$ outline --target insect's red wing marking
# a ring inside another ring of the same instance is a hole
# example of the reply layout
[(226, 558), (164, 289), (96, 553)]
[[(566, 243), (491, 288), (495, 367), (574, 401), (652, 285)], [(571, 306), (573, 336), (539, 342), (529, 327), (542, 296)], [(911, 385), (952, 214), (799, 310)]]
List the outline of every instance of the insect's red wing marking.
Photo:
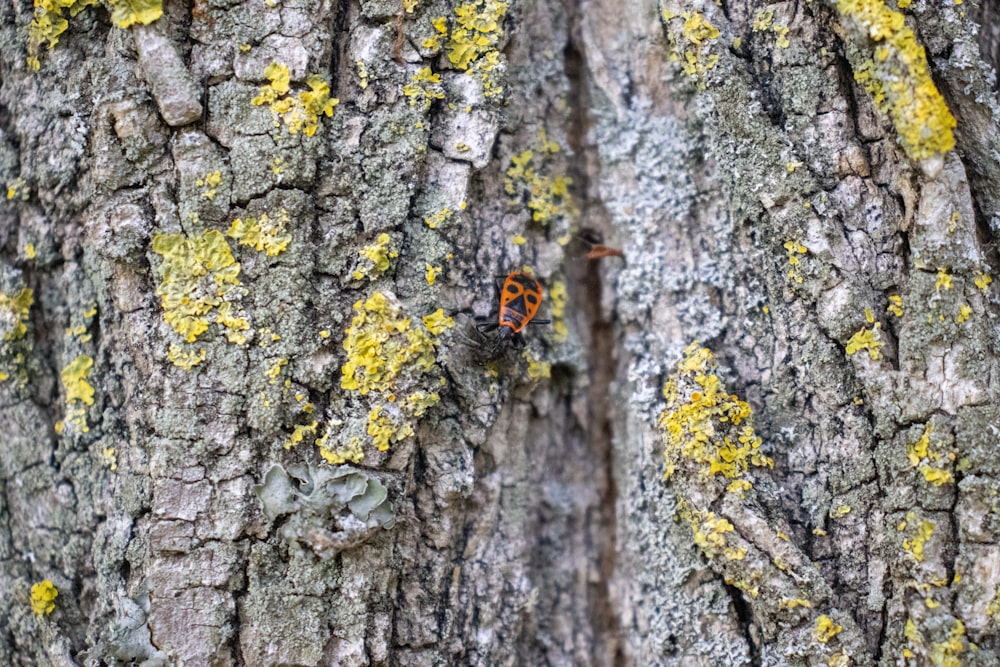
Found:
[(513, 333), (518, 333), (527, 325), (536, 314), (540, 308), (543, 292), (541, 285), (536, 279), (524, 273), (514, 272), (507, 277), (501, 290), (499, 316), (499, 327), (509, 327)]

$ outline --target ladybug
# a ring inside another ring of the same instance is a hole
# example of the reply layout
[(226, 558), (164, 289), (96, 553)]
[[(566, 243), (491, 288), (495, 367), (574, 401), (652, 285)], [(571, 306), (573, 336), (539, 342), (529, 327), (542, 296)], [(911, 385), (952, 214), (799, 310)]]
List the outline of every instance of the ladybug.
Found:
[(499, 290), (499, 309), (494, 321), (492, 317), (478, 318), (476, 328), (482, 333), (494, 331), (499, 332), (493, 342), (491, 354), (495, 355), (506, 342), (510, 341), (518, 348), (525, 346), (521, 333), (529, 323), (541, 324), (548, 323), (548, 320), (535, 319), (543, 298), (543, 288), (537, 279), (523, 272), (515, 271), (508, 275)]

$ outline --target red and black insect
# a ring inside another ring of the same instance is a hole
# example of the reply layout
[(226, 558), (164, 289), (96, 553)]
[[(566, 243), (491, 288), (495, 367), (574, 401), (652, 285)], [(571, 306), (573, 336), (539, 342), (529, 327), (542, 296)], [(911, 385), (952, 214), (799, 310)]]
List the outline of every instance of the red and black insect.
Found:
[(499, 290), (499, 309), (495, 316), (477, 318), (477, 329), (482, 333), (497, 331), (497, 335), (492, 341), (490, 352), (495, 355), (508, 340), (519, 348), (525, 346), (521, 332), (530, 324), (546, 324), (549, 320), (535, 319), (541, 305), (543, 296), (543, 288), (537, 279), (525, 273), (515, 271), (508, 275)]

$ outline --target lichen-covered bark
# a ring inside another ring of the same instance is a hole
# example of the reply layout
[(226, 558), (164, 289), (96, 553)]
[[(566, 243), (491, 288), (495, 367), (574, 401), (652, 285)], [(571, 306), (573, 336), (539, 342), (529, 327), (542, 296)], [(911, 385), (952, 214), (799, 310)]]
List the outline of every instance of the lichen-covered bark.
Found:
[[(0, 664), (352, 665), (529, 664), (992, 664), (1000, 651), (996, 514), (998, 413), (993, 236), (997, 233), (995, 34), (974, 29), (989, 9), (869, 0), (766, 4), (523, 0), (193, 2), (141, 3), (134, 21), (82, 1), (65, 8), (19, 1), (0, 6), (0, 171), (8, 195), (0, 211)], [(488, 359), (472, 319), (495, 310), (494, 276), (530, 269), (545, 286), (547, 328), (528, 327), (525, 347)], [(586, 259), (594, 229), (626, 258)], [(37, 22), (65, 16), (64, 32)]]

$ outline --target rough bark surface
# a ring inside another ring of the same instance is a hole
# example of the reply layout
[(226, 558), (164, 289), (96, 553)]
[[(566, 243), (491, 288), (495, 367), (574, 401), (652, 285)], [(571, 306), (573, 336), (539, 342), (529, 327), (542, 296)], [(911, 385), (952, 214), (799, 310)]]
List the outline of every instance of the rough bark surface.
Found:
[[(160, 19), (119, 28), (119, 5), (0, 4), (0, 175), (7, 190), (0, 222), (0, 665), (781, 665), (996, 664), (1000, 650), (1000, 463), (995, 235), (1000, 233), (996, 10), (990, 4), (864, 1), (763, 3), (440, 0), (166, 1)], [(484, 354), (474, 318), (496, 310), (495, 278), (527, 266), (544, 284), (547, 325), (525, 331), (526, 347)], [(913, 92), (906, 75), (939, 92), (955, 122), (953, 150), (915, 146), (901, 98)], [(52, 48), (28, 35), (48, 10), (68, 21)], [(592, 229), (626, 258), (587, 259)], [(871, 77), (899, 62), (901, 87), (880, 89)], [(718, 399), (729, 413), (706, 428), (699, 406)], [(39, 586), (46, 579), (59, 591), (52, 611), (39, 604)], [(922, 47), (929, 70), (919, 79), (919, 59), (896, 44)]]

